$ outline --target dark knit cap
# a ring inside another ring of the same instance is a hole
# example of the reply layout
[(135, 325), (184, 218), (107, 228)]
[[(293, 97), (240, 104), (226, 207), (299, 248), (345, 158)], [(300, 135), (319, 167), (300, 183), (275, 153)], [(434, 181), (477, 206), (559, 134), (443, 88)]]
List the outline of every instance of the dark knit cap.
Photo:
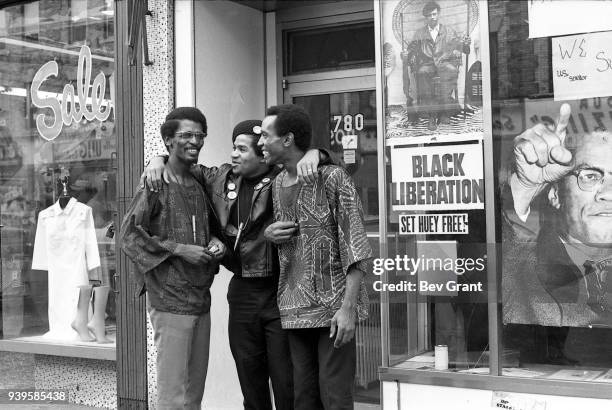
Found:
[(261, 130), (262, 120), (246, 120), (237, 124), (234, 128), (232, 135), (232, 141), (235, 141), (236, 137), (242, 134), (251, 135), (259, 137), (261, 134)]

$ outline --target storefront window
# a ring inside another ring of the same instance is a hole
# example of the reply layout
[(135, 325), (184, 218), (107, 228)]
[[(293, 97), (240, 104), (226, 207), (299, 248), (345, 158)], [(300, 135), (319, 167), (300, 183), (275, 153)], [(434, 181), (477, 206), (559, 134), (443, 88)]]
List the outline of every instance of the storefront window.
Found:
[[(492, 82), (495, 162), (498, 181), (498, 230), (503, 256), (499, 276), (502, 286), (503, 347), (511, 352), (514, 360), (503, 366), (520, 368), (519, 376), (581, 381), (608, 382), (612, 379), (612, 277), (608, 273), (612, 264), (612, 185), (610, 181), (612, 150), (612, 95), (609, 59), (612, 32), (587, 33), (593, 29), (585, 20), (581, 27), (565, 25), (559, 33), (555, 26), (542, 19), (538, 2), (499, 1), (490, 5), (491, 29), (493, 33), (492, 56), (497, 63), (492, 65)], [(567, 5), (551, 4), (563, 19), (569, 7), (584, 12), (584, 7), (576, 8), (574, 2), (559, 2)], [(600, 6), (610, 6), (602, 3), (596, 6), (598, 13), (606, 13)]]
[[(612, 181), (612, 133), (612, 49), (612, 23), (587, 17), (612, 11), (611, 2), (545, 1), (499, 1), (486, 3), (487, 13), (480, 12), (485, 3), (473, 1), (399, 1), (380, 2), (385, 97), (386, 169), (388, 207), (386, 225), (389, 233), (387, 258), (378, 261), (378, 270), (388, 296), (388, 363), (391, 368), (486, 374), (538, 379), (609, 383), (612, 378)], [(483, 96), (480, 44), (488, 44), (491, 87), (491, 106)], [(489, 142), (483, 124), (492, 120), (492, 158), (483, 155), (482, 142)], [(481, 22), (488, 18), (488, 38), (479, 35)], [(494, 201), (485, 204), (485, 184), (493, 193)], [(492, 248), (497, 249), (495, 264), (487, 260)], [(492, 164), (493, 174), (483, 175), (483, 165)], [(501, 336), (490, 341), (489, 334)]]
[(387, 293), (389, 330), (388, 364), (396, 368), (489, 373), (485, 210), (485, 186), (483, 170), (483, 115), (480, 20), (479, 5), (474, 1), (441, 1), (437, 3), (401, 0), (381, 2), (385, 103), (387, 208), (388, 254), (377, 261), (374, 273), (381, 276), (380, 290)]
[(0, 192), (2, 281), (2, 343), (18, 343), (92, 346), (114, 348), (116, 330), (114, 294), (110, 289), (116, 269), (113, 220), (116, 209), (116, 143), (114, 102), (114, 2), (107, 0), (52, 1), (42, 0), (7, 7), (0, 10)]

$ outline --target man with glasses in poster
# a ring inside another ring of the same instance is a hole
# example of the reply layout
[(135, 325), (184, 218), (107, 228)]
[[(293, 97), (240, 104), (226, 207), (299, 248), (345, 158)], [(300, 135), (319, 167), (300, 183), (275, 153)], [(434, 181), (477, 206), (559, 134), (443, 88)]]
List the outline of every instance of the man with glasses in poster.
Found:
[[(584, 364), (586, 359), (597, 361), (597, 357), (588, 357), (589, 353), (598, 355), (598, 344), (612, 343), (611, 332), (606, 328), (612, 328), (612, 133), (608, 131), (595, 131), (582, 135), (567, 136), (566, 130), (571, 113), (570, 105), (563, 103), (555, 130), (539, 123), (515, 138), (514, 145), (514, 162), (509, 181), (513, 209), (504, 211), (505, 223), (504, 227), (503, 312), (504, 322), (508, 324), (545, 326), (558, 342), (564, 360), (579, 361)], [(606, 327), (605, 333), (592, 331)], [(585, 348), (587, 341), (592, 348)], [(579, 346), (571, 344), (579, 340)], [(538, 200), (545, 202), (538, 206)]]

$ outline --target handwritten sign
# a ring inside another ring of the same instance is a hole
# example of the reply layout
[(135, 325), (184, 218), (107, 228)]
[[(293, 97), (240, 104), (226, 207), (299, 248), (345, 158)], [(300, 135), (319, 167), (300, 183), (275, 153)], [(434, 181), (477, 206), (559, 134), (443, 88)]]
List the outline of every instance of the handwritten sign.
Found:
[(555, 101), (607, 96), (612, 95), (612, 32), (604, 32), (581, 35), (554, 38), (552, 42), (553, 52), (552, 58), (553, 62), (553, 75), (554, 97)]
[(555, 0), (529, 0), (528, 6), (529, 26), (529, 38), (554, 36), (601, 31), (612, 30), (612, 1), (608, 0), (583, 0), (577, 1)]
[(33, 105), (39, 108), (50, 108), (53, 114), (53, 123), (48, 124), (44, 113), (38, 114), (36, 118), (36, 125), (40, 136), (49, 141), (54, 140), (61, 132), (64, 125), (70, 126), (73, 122), (77, 123), (84, 118), (88, 121), (96, 120), (103, 121), (108, 119), (113, 107), (114, 87), (111, 80), (111, 104), (105, 99), (106, 85), (106, 78), (103, 72), (98, 72), (91, 85), (92, 67), (93, 63), (90, 47), (82, 46), (80, 51), (77, 68), (76, 92), (73, 84), (65, 84), (62, 95), (52, 96), (46, 96), (40, 91), (45, 81), (52, 76), (58, 76), (58, 64), (54, 60), (46, 63), (37, 71), (33, 78), (30, 90)]
[(392, 166), (391, 203), (393, 211), (465, 210), (463, 209), (484, 209), (484, 190), (482, 146), (480, 142), (457, 145), (437, 145), (425, 147), (414, 146), (402, 147), (393, 147), (391, 152)]

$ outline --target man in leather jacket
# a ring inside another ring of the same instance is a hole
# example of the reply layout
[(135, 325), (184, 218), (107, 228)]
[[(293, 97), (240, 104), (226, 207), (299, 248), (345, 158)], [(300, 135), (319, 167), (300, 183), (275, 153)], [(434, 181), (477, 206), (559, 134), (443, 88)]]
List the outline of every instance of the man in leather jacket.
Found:
[[(281, 410), (294, 408), (292, 369), (287, 336), (281, 326), (277, 300), (279, 268), (276, 246), (264, 238), (265, 228), (273, 222), (273, 213), (271, 189), (273, 180), (281, 170), (264, 162), (261, 150), (257, 145), (261, 132), (261, 120), (247, 120), (237, 124), (232, 133), (233, 147), (230, 164), (224, 164), (219, 167), (208, 167), (198, 164), (192, 168), (192, 173), (210, 194), (214, 210), (221, 226), (226, 252), (222, 264), (234, 274), (228, 287), (230, 348), (234, 357), (246, 409), (272, 409), (267, 379), (272, 381), (275, 408)], [(164, 168), (164, 157), (155, 157), (142, 175), (150, 189), (156, 189), (160, 185)], [(315, 176), (320, 155), (325, 159), (332, 159), (326, 151), (311, 150), (300, 166), (306, 181)], [(293, 235), (297, 230), (291, 221), (284, 229), (284, 234)]]

